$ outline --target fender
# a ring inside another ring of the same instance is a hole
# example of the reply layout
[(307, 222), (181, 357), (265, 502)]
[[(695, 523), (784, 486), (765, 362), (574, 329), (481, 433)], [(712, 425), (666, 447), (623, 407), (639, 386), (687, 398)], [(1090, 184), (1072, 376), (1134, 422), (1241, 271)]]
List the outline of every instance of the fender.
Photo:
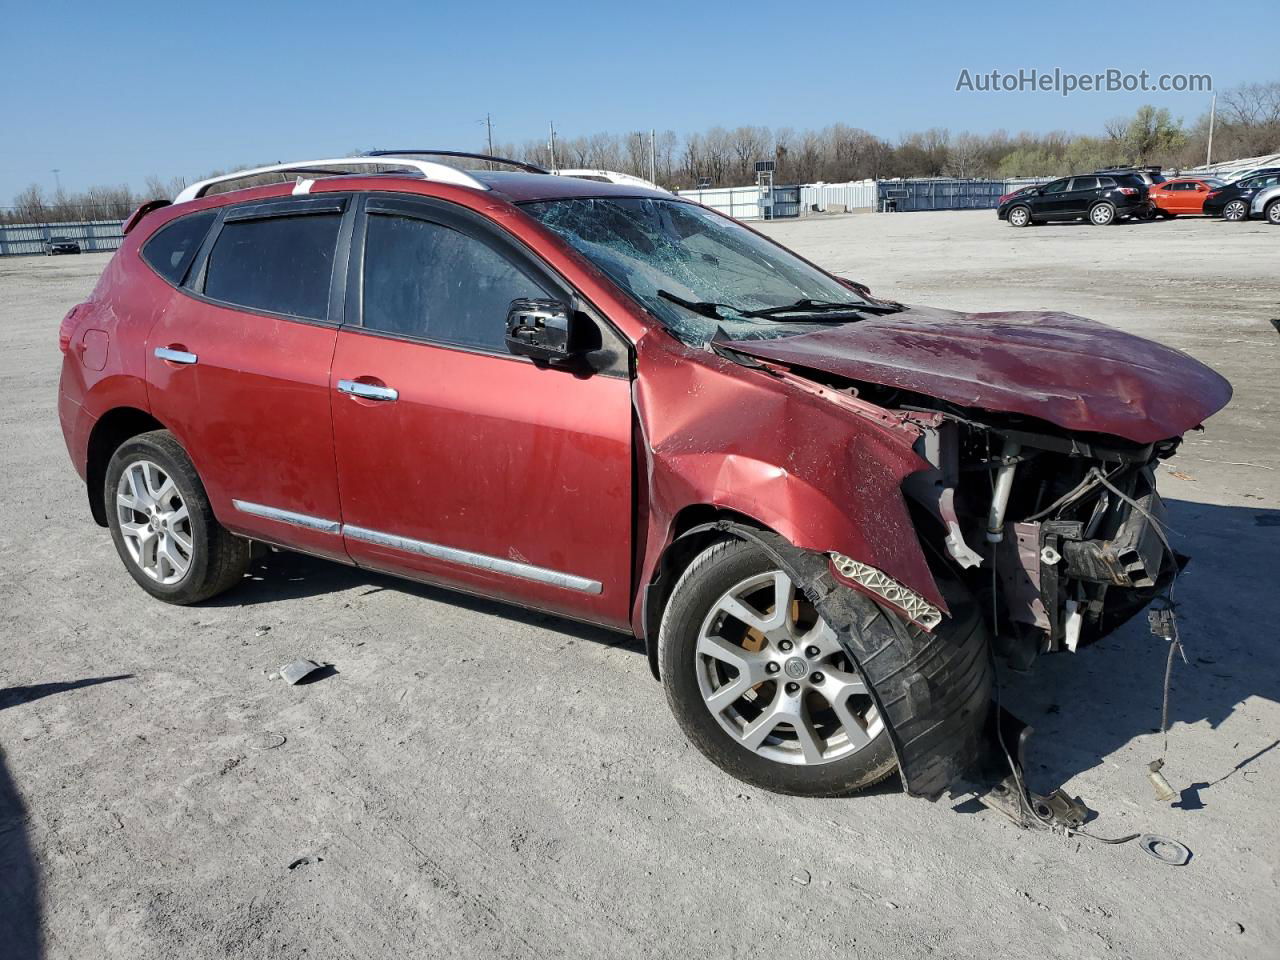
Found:
[(928, 566), (900, 486), (907, 476), (930, 467), (912, 448), (920, 428), (845, 395), (827, 396), (821, 387), (765, 368), (748, 369), (713, 354), (692, 350), (661, 332), (653, 332), (637, 341), (637, 370), (633, 390), (639, 437), (636, 454), (644, 492), (637, 534), (645, 538), (631, 620), (638, 636), (645, 636), (644, 587), (652, 582), (663, 554), (678, 532), (675, 520), (681, 512), (695, 505), (752, 518), (797, 548), (823, 554), (841, 553), (882, 571), (946, 612), (947, 604)]

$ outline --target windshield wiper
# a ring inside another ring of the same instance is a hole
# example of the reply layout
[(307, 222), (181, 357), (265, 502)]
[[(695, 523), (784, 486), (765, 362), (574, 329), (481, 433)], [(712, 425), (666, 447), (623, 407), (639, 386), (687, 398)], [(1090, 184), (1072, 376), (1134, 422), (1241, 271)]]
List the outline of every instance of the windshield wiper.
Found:
[(893, 312), (874, 307), (865, 307), (855, 304), (819, 304), (815, 301), (800, 301), (799, 306), (794, 305), (756, 310), (747, 310), (730, 304), (708, 301), (692, 301), (661, 289), (656, 292), (661, 298), (677, 304), (691, 311), (715, 320), (733, 319), (724, 315), (721, 310), (729, 311), (743, 318), (789, 323), (828, 322), (834, 319), (833, 314), (850, 314), (860, 310), (868, 312)]
[(814, 300), (806, 298), (787, 305), (750, 311), (746, 311), (742, 314), (749, 317), (775, 317), (787, 314), (814, 314), (855, 312), (877, 314), (899, 313), (902, 308), (896, 305), (882, 305), (867, 303), (846, 303)]
[(740, 314), (744, 313), (741, 309), (729, 304), (707, 301), (693, 301), (683, 298), (664, 289), (657, 290), (657, 296), (681, 306), (691, 311), (716, 320), (725, 319), (720, 310), (726, 310)]

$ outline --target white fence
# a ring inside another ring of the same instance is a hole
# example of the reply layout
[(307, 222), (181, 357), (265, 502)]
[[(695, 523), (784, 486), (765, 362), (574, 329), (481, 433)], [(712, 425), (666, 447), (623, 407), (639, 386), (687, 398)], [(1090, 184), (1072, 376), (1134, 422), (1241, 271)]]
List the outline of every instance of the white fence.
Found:
[(0, 224), (0, 256), (28, 254), (42, 254), (46, 252), (46, 241), (53, 237), (68, 237), (78, 242), (83, 252), (116, 250), (123, 238), (123, 221), (115, 220), (63, 223), (45, 223), (6, 225)]
[(827, 211), (841, 207), (846, 213), (858, 210), (874, 210), (877, 206), (877, 181), (868, 179), (843, 183), (818, 183), (801, 185), (801, 204), (803, 212), (814, 211)]
[(740, 220), (761, 219), (761, 190), (758, 186), (678, 190), (676, 195), (689, 199)]

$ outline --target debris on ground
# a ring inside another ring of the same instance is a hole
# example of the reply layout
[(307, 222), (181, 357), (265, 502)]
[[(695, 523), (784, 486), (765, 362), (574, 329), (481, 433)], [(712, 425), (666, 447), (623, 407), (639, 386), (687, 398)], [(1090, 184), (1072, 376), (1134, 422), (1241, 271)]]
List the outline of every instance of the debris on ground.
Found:
[(801, 886), (806, 886), (810, 884), (811, 880), (811, 873), (806, 870), (801, 870), (796, 874), (792, 876), (792, 881)]
[(264, 636), (271, 631), (271, 627), (268, 625), (261, 625), (256, 628), (255, 633), (255, 637), (260, 637)]
[(1190, 860), (1192, 855), (1190, 850), (1181, 843), (1161, 836), (1148, 834), (1139, 838), (1139, 847), (1151, 857), (1169, 865), (1180, 866), (1187, 864)]
[(289, 685), (296, 685), (304, 681), (311, 682), (324, 678), (336, 672), (332, 665), (318, 663), (310, 659), (302, 658), (280, 667), (277, 673), (270, 676), (283, 678)]

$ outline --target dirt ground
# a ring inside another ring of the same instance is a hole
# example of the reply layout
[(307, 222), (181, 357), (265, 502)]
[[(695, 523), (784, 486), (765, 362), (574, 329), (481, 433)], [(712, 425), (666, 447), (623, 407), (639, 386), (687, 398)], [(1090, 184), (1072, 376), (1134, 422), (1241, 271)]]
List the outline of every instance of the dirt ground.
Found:
[[(1209, 362), (1235, 383), (1236, 399), (1160, 474), (1179, 548), (1194, 558), (1178, 587), (1190, 664), (1176, 667), (1167, 775), (1182, 795), (1174, 805), (1155, 803), (1144, 766), (1157, 755), (1164, 648), (1138, 620), (1093, 649), (1043, 660), (1030, 676), (1006, 676), (1006, 701), (1032, 725), (1031, 786), (1066, 785), (1100, 813), (1090, 829), (1105, 837), (1147, 831), (1182, 840), (1195, 854), (1188, 867), (1164, 866), (1138, 849), (1027, 831), (960, 798), (935, 804), (905, 798), (896, 779), (858, 799), (819, 801), (772, 796), (729, 780), (683, 741), (638, 646), (614, 634), (296, 556), (272, 555), (241, 589), (199, 609), (165, 607), (135, 587), (90, 515), (61, 438), (55, 407), (59, 318), (91, 288), (106, 256), (0, 259), (0, 442), (3, 490), (0, 547), (0, 956), (65, 958), (708, 957), (1274, 957), (1280, 940), (1280, 748), (1280, 550), (1280, 337), (1268, 321), (1280, 315), (1280, 228), (1201, 221), (1012, 230), (988, 212), (824, 217), (769, 226), (769, 232), (819, 262), (895, 299), (963, 308), (1062, 308), (1156, 338)], [(336, 676), (292, 688), (266, 674), (300, 655), (336, 664)]]

